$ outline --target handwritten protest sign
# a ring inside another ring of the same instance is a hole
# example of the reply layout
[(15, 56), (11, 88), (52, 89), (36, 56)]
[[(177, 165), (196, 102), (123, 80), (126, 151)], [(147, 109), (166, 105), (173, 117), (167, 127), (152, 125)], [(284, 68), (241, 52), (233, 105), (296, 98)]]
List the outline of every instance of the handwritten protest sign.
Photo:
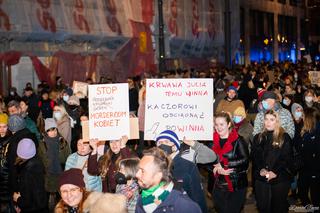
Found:
[(97, 138), (100, 140), (116, 140), (121, 138), (121, 136), (126, 135), (130, 138), (129, 117), (129, 105), (128, 88), (128, 84), (111, 84), (89, 85), (89, 138)]
[(199, 140), (212, 140), (213, 126), (213, 83), (212, 79), (147, 79), (146, 86), (145, 138), (147, 140), (155, 140), (158, 134), (164, 130), (169, 129), (175, 132), (181, 141), (185, 136), (186, 139)]
[(85, 96), (89, 95), (88, 94), (88, 83), (76, 81), (73, 81), (73, 90), (74, 94), (77, 94), (79, 92), (83, 94)]
[(315, 84), (319, 86), (320, 86), (320, 71), (309, 71), (308, 74), (309, 74), (309, 78), (311, 82), (311, 84)]

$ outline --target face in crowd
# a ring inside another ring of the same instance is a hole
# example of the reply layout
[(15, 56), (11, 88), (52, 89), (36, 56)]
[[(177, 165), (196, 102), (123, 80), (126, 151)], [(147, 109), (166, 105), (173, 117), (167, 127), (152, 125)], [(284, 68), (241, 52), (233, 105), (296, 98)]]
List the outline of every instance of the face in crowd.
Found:
[(60, 187), (61, 198), (68, 206), (73, 207), (77, 207), (81, 201), (83, 197), (83, 190), (79, 187), (75, 185), (71, 184), (65, 184)]
[(111, 140), (110, 143), (110, 147), (111, 151), (115, 154), (118, 154), (120, 152), (121, 146), (121, 140)]
[(231, 126), (232, 126), (231, 120), (229, 118), (227, 122), (227, 120), (226, 117), (222, 116), (219, 116), (215, 118), (214, 122), (214, 126), (217, 133), (219, 134), (220, 138), (228, 138)]
[(139, 165), (139, 167), (136, 177), (138, 179), (138, 183), (141, 188), (144, 189), (148, 189), (153, 187), (157, 185), (161, 182), (162, 177), (162, 173), (161, 173), (159, 168), (158, 167), (154, 162), (154, 157), (152, 156), (145, 156), (140, 160)]
[(264, 123), (265, 129), (269, 131), (274, 131), (277, 125), (277, 119), (275, 114), (266, 114), (265, 116)]
[(89, 143), (90, 142), (85, 142), (81, 139), (79, 139), (77, 145), (77, 153), (80, 155), (85, 156), (83, 155), (88, 155), (91, 151), (91, 149)]

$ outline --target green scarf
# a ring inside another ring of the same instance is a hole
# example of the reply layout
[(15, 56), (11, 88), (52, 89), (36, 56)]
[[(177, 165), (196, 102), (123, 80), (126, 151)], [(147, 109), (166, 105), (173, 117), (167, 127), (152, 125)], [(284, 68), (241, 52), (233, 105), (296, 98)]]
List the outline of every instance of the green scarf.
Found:
[(166, 182), (162, 182), (159, 184), (158, 185), (146, 190), (142, 190), (141, 196), (142, 198), (142, 204), (144, 209), (147, 213), (152, 212), (166, 199), (172, 190), (173, 188), (173, 183), (171, 182), (165, 186)]

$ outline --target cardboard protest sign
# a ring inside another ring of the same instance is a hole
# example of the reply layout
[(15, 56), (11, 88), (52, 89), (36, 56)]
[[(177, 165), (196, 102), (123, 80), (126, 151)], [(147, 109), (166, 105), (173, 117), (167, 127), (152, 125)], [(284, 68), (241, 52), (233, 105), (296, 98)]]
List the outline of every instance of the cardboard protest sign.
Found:
[(89, 95), (88, 94), (88, 83), (76, 81), (73, 81), (73, 90), (74, 94), (78, 94), (76, 93), (80, 92), (85, 96)]
[(124, 135), (130, 136), (129, 117), (129, 107), (128, 84), (126, 83), (124, 84), (111, 84), (89, 85), (89, 138), (96, 138), (100, 140), (115, 140), (119, 139)]
[(314, 84), (320, 86), (320, 71), (309, 71), (308, 74), (309, 74), (309, 78), (311, 82), (311, 84)]
[(136, 117), (131, 117), (130, 120), (130, 138), (128, 139), (139, 139), (139, 125), (138, 118)]
[(154, 140), (160, 132), (169, 129), (175, 132), (181, 141), (185, 137), (190, 140), (212, 140), (213, 126), (213, 79), (147, 79), (146, 85), (145, 130), (145, 140)]
[(87, 140), (88, 142), (90, 138), (89, 137), (89, 121), (83, 121), (81, 122), (82, 126), (82, 137), (83, 141), (87, 142)]

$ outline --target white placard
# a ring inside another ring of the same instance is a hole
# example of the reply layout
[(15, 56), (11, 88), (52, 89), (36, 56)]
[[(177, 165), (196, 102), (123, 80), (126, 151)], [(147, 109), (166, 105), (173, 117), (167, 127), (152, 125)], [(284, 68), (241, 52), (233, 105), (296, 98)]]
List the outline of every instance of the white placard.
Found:
[(309, 78), (311, 82), (311, 84), (314, 84), (320, 86), (320, 71), (311, 71), (307, 72), (309, 73)]
[(87, 96), (88, 92), (88, 83), (77, 81), (73, 81), (73, 90), (74, 94), (78, 94), (76, 93), (80, 92), (85, 96)]
[(185, 137), (190, 140), (212, 140), (213, 130), (213, 79), (147, 79), (146, 85), (145, 130), (145, 140), (155, 140), (158, 134), (165, 130), (169, 129), (175, 132), (181, 141)]
[(130, 136), (129, 117), (129, 103), (128, 86), (127, 82), (122, 84), (111, 84), (89, 85), (89, 137), (93, 139), (96, 138), (100, 140), (115, 140), (119, 139), (124, 135)]

